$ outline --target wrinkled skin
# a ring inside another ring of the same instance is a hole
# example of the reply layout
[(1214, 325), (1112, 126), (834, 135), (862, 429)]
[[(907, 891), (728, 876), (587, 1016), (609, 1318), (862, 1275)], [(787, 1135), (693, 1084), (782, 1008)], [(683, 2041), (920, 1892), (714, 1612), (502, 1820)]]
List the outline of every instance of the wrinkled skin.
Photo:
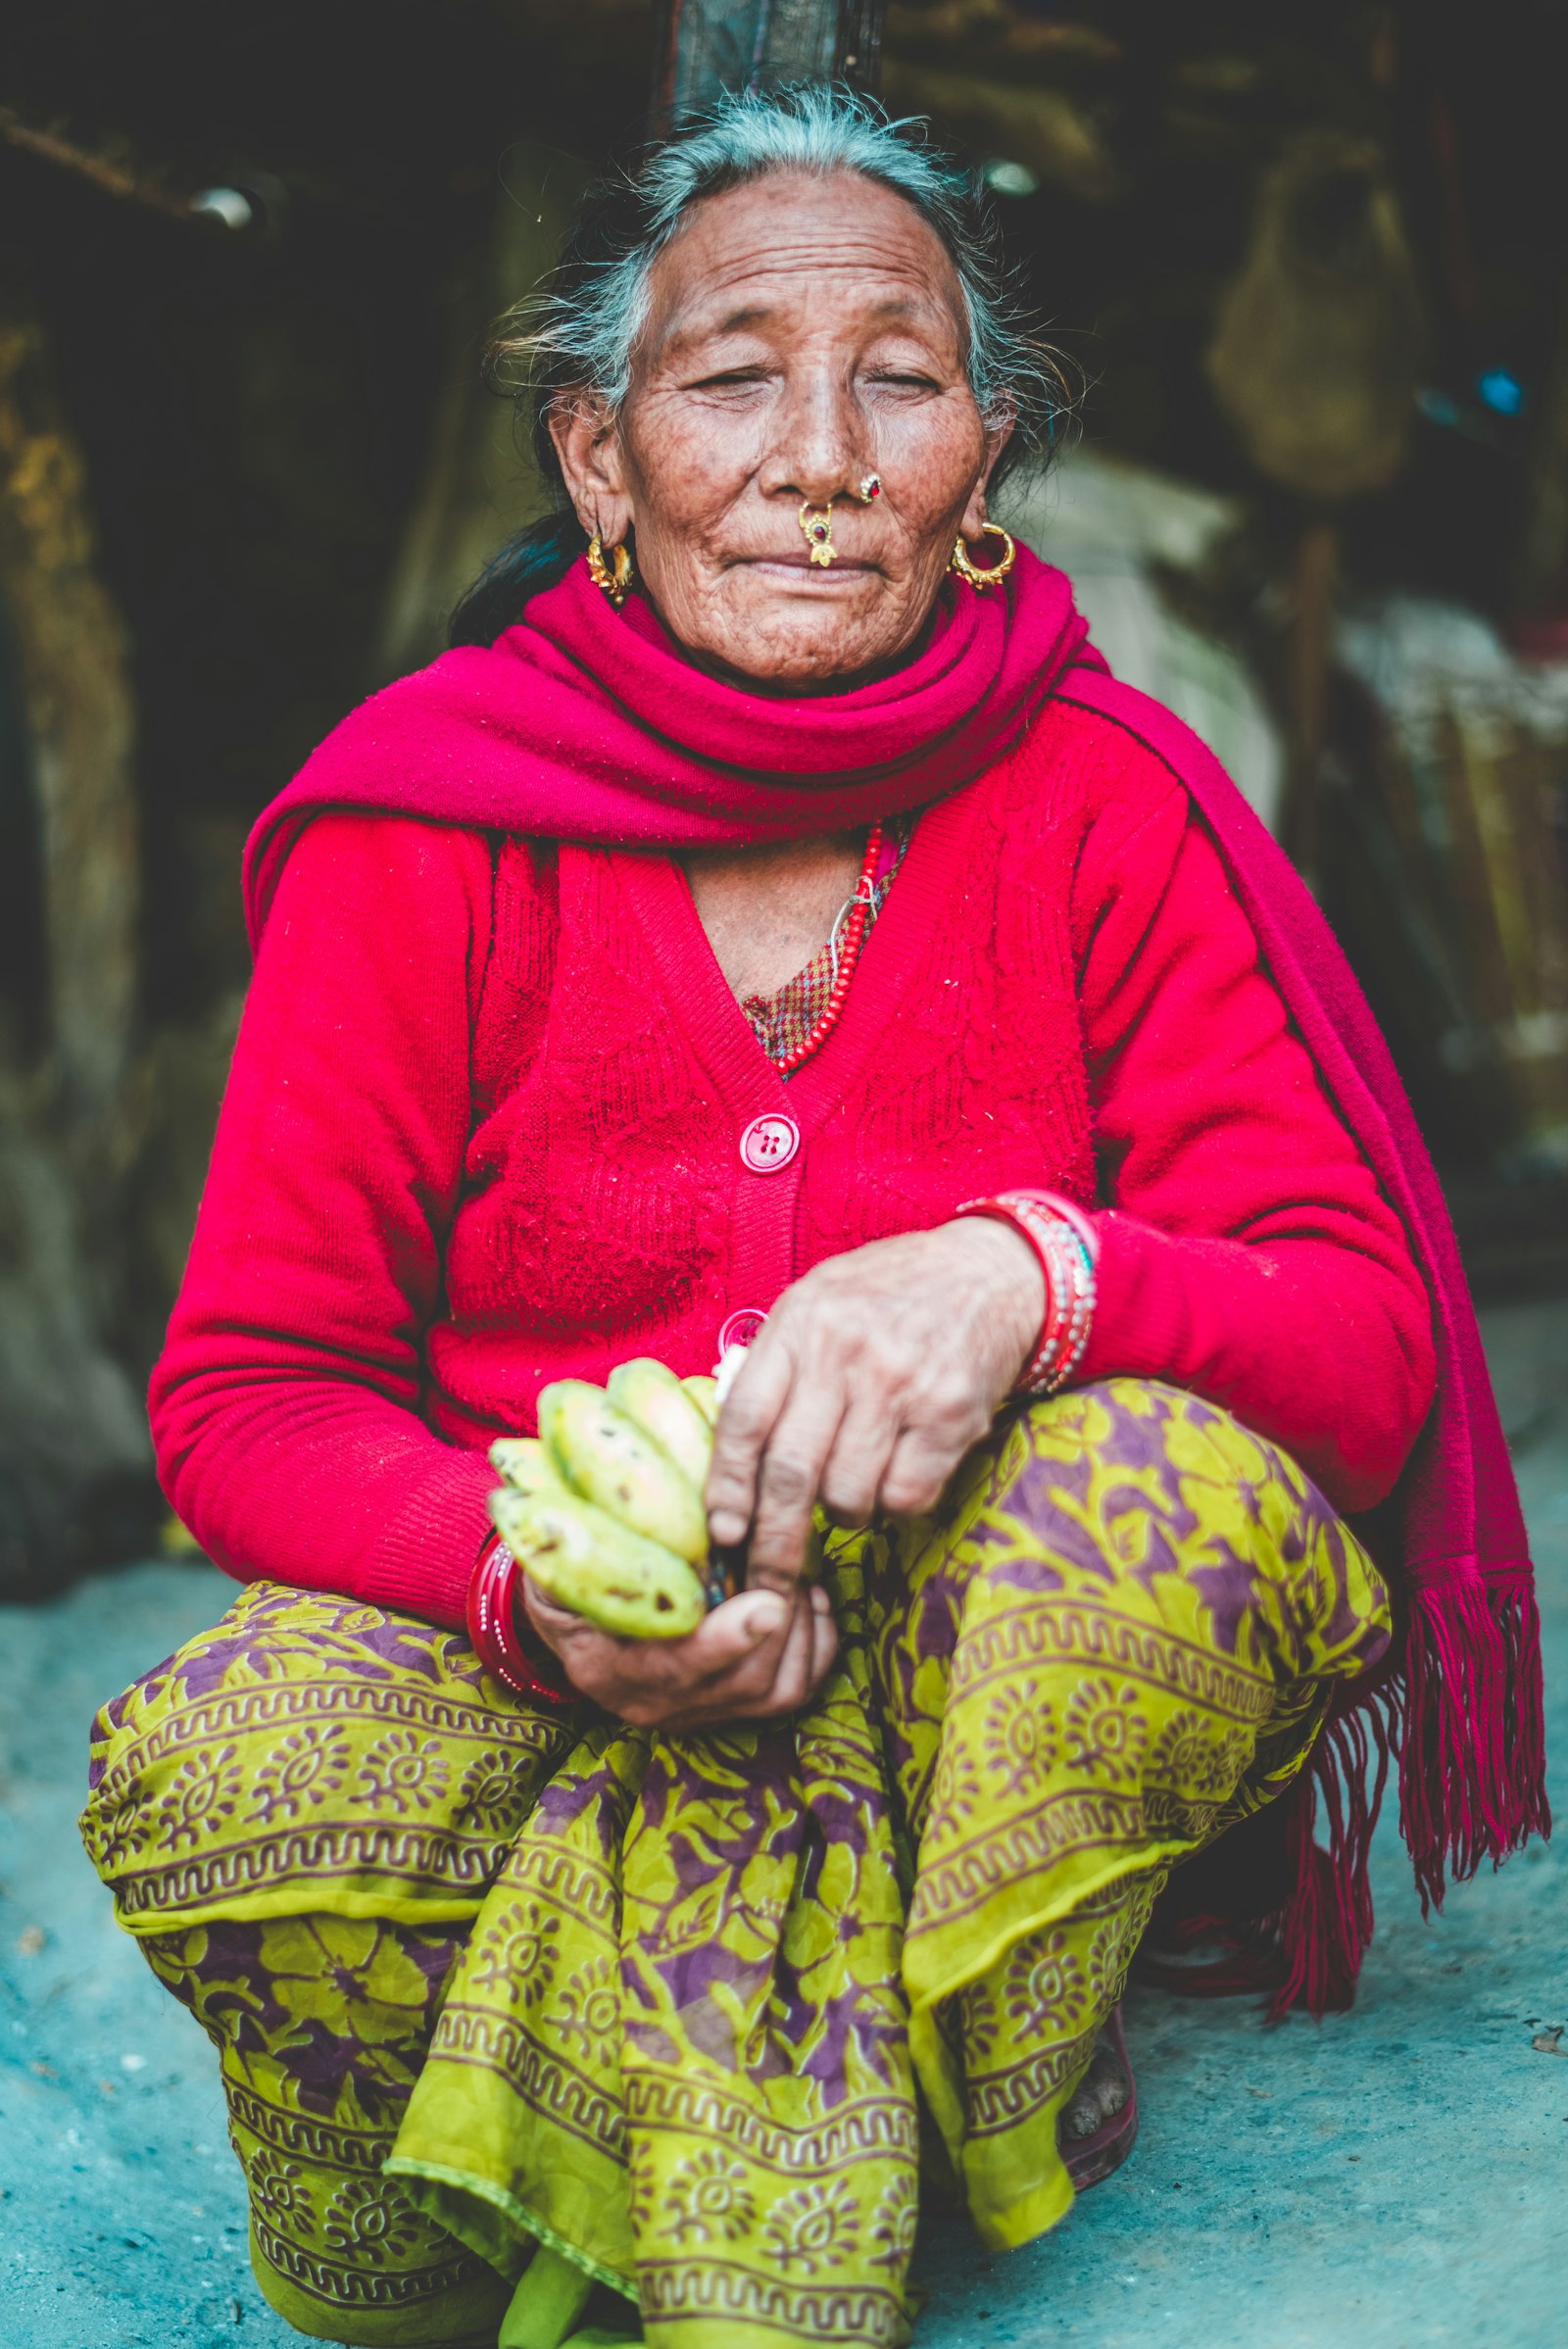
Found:
[(564, 1662), (574, 1685), (617, 1715), (640, 1725), (688, 1729), (792, 1711), (805, 1702), (832, 1661), (836, 1641), (824, 1593), (802, 1583), (813, 1504), (819, 1497), (841, 1523), (864, 1524), (876, 1508), (911, 1515), (932, 1508), (959, 1459), (985, 1433), (1033, 1347), (1044, 1313), (1044, 1280), (1033, 1253), (1006, 1226), (975, 1219), (877, 1242), (823, 1262), (788, 1289), (770, 1313), (720, 1414), (707, 1494), (712, 1535), (723, 1543), (750, 1537), (748, 1591), (713, 1610), (687, 1639), (653, 1643), (615, 1639), (553, 1605), (530, 1584), (526, 1601), (535, 1626)]
[[(690, 659), (718, 676), (793, 696), (845, 689), (897, 665), (918, 647), (957, 534), (985, 561), (986, 487), (1007, 428), (982, 418), (965, 377), (961, 290), (940, 240), (902, 198), (850, 174), (813, 178), (779, 174), (700, 203), (653, 268), (651, 316), (618, 416), (587, 390), (560, 404), (551, 426), (579, 520), (610, 543), (631, 536), (642, 586)], [(836, 1639), (825, 1597), (802, 1580), (814, 1502), (848, 1524), (929, 1509), (1017, 1379), (1039, 1334), (1046, 1297), (1034, 1252), (1006, 1226), (971, 1220), (879, 1242), (818, 1265), (780, 1297), (722, 1409), (707, 1496), (714, 1541), (749, 1543), (749, 1587), (679, 1642), (614, 1640), (527, 1590), (529, 1616), (583, 1692), (633, 1724), (682, 1729), (787, 1713), (805, 1703), (832, 1662)], [(724, 974), (738, 993), (773, 992), (809, 959), (855, 884), (862, 842), (844, 837), (686, 857), (695, 905)], [(832, 509), (836, 563), (812, 567), (797, 515), (802, 503)], [(856, 487), (874, 470), (883, 492), (866, 506)]]
[[(718, 674), (791, 693), (842, 689), (900, 662), (925, 630), (956, 534), (978, 543), (985, 528), (985, 485), (1006, 430), (985, 425), (964, 375), (961, 289), (942, 243), (903, 198), (850, 174), (820, 178), (775, 175), (699, 203), (652, 269), (652, 312), (635, 360), (630, 393), (617, 418), (587, 392), (558, 409), (553, 433), (580, 520), (610, 543), (632, 535), (641, 582), (690, 658)], [(832, 508), (836, 562), (814, 567), (797, 514), (802, 504)], [(856, 485), (875, 470), (882, 493), (862, 506)]]

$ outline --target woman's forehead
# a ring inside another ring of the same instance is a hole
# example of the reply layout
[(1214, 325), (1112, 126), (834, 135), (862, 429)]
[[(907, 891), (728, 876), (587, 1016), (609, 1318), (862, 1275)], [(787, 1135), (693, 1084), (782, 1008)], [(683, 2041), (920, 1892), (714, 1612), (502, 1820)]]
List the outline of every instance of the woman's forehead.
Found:
[(858, 322), (952, 334), (959, 330), (963, 311), (956, 273), (941, 240), (912, 205), (887, 187), (850, 171), (824, 175), (773, 174), (699, 201), (652, 268), (649, 338), (666, 353), (688, 341), (837, 311)]

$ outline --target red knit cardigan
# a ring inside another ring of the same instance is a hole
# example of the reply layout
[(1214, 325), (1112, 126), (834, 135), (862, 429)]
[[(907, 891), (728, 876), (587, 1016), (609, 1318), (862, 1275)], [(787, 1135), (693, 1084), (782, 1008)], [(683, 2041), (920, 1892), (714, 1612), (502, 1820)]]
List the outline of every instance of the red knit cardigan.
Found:
[[(189, 1263), (151, 1394), (155, 1444), (168, 1496), (209, 1553), (237, 1575), (336, 1590), (458, 1626), (492, 1481), (482, 1448), (498, 1431), (531, 1429), (540, 1386), (648, 1351), (684, 1373), (711, 1368), (719, 1323), (736, 1306), (766, 1306), (811, 1263), (883, 1235), (941, 1223), (964, 1198), (1009, 1184), (1051, 1185), (1102, 1212), (1101, 1304), (1083, 1379), (1123, 1371), (1172, 1379), (1223, 1403), (1294, 1451), (1342, 1509), (1364, 1510), (1392, 1488), (1433, 1398), (1430, 1304), (1403, 1232), (1293, 1031), (1210, 840), (1167, 764), (1093, 710), (1057, 700), (993, 770), (924, 812), (827, 1047), (786, 1086), (760, 1049), (710, 951), (678, 864), (661, 854), (562, 845), (360, 811), (318, 815), (292, 850), (261, 947)], [(750, 1172), (737, 1146), (752, 1118), (784, 1107), (801, 1125), (804, 1147), (781, 1172)]]

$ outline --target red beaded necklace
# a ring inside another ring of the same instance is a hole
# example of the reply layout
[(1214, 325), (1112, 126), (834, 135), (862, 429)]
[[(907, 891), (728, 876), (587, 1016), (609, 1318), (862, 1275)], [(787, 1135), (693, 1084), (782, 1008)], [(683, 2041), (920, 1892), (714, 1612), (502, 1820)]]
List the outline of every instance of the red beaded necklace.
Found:
[(821, 1047), (839, 1018), (851, 979), (860, 952), (873, 902), (874, 884), (884, 841), (883, 826), (878, 822), (871, 827), (864, 858), (854, 894), (839, 955), (835, 979), (827, 1004), (806, 1038), (776, 1064), (781, 1076), (788, 1077)]

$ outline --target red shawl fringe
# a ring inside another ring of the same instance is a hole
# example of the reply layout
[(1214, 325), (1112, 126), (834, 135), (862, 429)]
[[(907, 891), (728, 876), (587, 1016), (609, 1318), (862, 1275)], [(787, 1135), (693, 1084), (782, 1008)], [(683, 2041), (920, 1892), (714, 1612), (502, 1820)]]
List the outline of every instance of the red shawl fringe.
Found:
[(1551, 1824), (1544, 1783), (1544, 1728), (1539, 1611), (1528, 1573), (1509, 1583), (1471, 1571), (1413, 1591), (1396, 1665), (1366, 1687), (1351, 1689), (1324, 1725), (1307, 1767), (1280, 1806), (1292, 1892), (1275, 1911), (1250, 1920), (1229, 1909), (1162, 1919), (1140, 1972), (1163, 1987), (1194, 1997), (1264, 1992), (1271, 2022), (1299, 2007), (1316, 2017), (1350, 2007), (1374, 1925), (1370, 1873), (1372, 1840), (1391, 1770), (1397, 1764), (1401, 1832), (1412, 1861), (1424, 1916), (1442, 1905), (1447, 1883), (1469, 1879), (1488, 1858), (1494, 1865)]
[(1287, 1831), (1296, 1888), (1287, 1904), (1263, 1923), (1260, 1953), (1272, 1958), (1268, 2015), (1277, 2020), (1298, 2005), (1316, 2016), (1349, 2007), (1373, 1929), (1369, 1851), (1392, 1762), (1397, 1761), (1400, 1830), (1410, 1854), (1424, 1916), (1442, 1905), (1447, 1882), (1471, 1878), (1488, 1858), (1494, 1867), (1535, 1834), (1549, 1833), (1539, 1608), (1527, 1576), (1510, 1587), (1473, 1573), (1412, 1591), (1398, 1667), (1329, 1718), (1300, 1786), (1291, 1796)]
[[(1390, 1581), (1406, 1612), (1394, 1668), (1365, 1688), (1348, 1689), (1328, 1722), (1303, 1782), (1283, 1801), (1281, 1822), (1295, 1889), (1270, 1918), (1187, 1920), (1174, 1946), (1217, 1937), (1230, 1951), (1218, 1968), (1154, 1961), (1159, 1977), (1196, 1990), (1243, 1987), (1242, 1971), (1269, 1991), (1274, 2015), (1302, 2004), (1315, 2014), (1349, 2003), (1373, 1925), (1367, 1862), (1379, 1803), (1393, 1759), (1398, 1760), (1400, 1820), (1425, 1912), (1441, 1904), (1446, 1885), (1548, 1832), (1539, 1620), (1517, 1490), (1459, 1254), (1440, 1187), (1391, 1058), (1342, 951), (1279, 847), (1264, 833), (1208, 749), (1165, 710), (1090, 668), (1087, 654), (1060, 692), (1128, 731), (1185, 784), (1214, 836), (1269, 968), (1334, 1100), (1406, 1226), (1433, 1299), (1440, 1385), (1431, 1422), (1383, 1519)], [(1224, 1883), (1224, 1904), (1247, 1918), (1246, 1884)], [(1315, 1839), (1320, 1813), (1328, 1844)]]

